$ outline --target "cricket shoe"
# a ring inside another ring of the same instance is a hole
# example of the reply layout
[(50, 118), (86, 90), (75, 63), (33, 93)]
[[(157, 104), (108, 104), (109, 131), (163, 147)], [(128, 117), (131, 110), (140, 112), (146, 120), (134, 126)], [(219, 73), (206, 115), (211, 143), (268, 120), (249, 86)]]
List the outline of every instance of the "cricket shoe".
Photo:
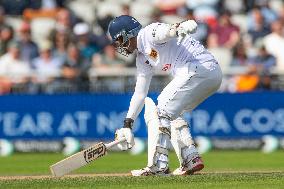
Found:
[(131, 172), (132, 176), (150, 176), (157, 175), (161, 176), (165, 175), (164, 176), (170, 173), (169, 168), (167, 167), (163, 169), (157, 169), (156, 167), (152, 168), (148, 167), (143, 168), (138, 170), (132, 170)]
[(180, 167), (175, 170), (172, 174), (175, 175), (190, 175), (194, 173), (203, 169), (204, 167), (203, 161), (202, 161), (201, 157), (197, 156), (199, 157), (196, 157), (192, 159)]

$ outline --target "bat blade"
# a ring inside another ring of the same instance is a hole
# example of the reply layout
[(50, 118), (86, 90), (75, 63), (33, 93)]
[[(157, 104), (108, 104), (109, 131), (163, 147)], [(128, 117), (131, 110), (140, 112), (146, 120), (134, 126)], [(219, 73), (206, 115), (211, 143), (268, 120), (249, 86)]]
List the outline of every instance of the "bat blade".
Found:
[(75, 154), (56, 163), (50, 166), (50, 169), (53, 176), (59, 177), (69, 173), (79, 168), (84, 166), (89, 163), (107, 154), (107, 149), (104, 143), (100, 142), (86, 149)]

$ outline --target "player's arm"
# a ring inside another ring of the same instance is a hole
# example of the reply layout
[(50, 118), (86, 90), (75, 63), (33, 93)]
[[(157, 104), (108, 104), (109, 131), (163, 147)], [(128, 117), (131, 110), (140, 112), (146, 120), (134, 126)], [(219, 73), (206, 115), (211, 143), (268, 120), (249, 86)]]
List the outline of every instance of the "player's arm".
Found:
[(186, 35), (195, 33), (197, 28), (197, 23), (193, 20), (188, 20), (180, 23), (172, 24), (159, 23), (153, 28), (152, 35), (153, 38), (152, 39), (153, 43), (157, 44), (161, 44), (166, 42), (173, 38), (178, 38), (178, 42), (179, 44)]
[(117, 130), (116, 133), (116, 139), (118, 140), (123, 137), (125, 137), (127, 141), (124, 143), (119, 144), (118, 147), (122, 150), (126, 150), (131, 148), (134, 144), (134, 137), (132, 131), (132, 129), (134, 121), (137, 117), (141, 111), (144, 105), (144, 101), (147, 96), (153, 73), (151, 66), (147, 65), (144, 63), (145, 62), (136, 64), (137, 66), (137, 77), (135, 89), (134, 93), (131, 99), (127, 115), (124, 121), (124, 125), (123, 128)]
[(137, 78), (135, 89), (135, 91), (131, 99), (129, 109), (127, 114), (126, 119), (130, 119), (135, 120), (141, 111), (144, 105), (144, 101), (147, 96), (151, 80), (152, 76), (151, 74), (147, 75), (138, 75)]

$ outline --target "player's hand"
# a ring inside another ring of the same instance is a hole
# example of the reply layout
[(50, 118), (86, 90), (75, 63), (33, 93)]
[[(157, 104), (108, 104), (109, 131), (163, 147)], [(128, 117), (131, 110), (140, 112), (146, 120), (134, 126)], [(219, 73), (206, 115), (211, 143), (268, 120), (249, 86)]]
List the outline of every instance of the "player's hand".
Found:
[(187, 20), (187, 21), (180, 23), (178, 27), (177, 28), (177, 32), (178, 40), (177, 44), (179, 45), (186, 36), (186, 35), (195, 33), (197, 29), (197, 23), (193, 20)]
[(122, 138), (124, 138), (127, 140), (124, 142), (122, 142), (117, 145), (120, 150), (124, 150), (131, 149), (134, 145), (135, 144), (134, 141), (134, 137), (132, 132), (130, 128), (120, 128), (122, 129), (118, 129), (115, 134), (115, 140), (118, 140)]

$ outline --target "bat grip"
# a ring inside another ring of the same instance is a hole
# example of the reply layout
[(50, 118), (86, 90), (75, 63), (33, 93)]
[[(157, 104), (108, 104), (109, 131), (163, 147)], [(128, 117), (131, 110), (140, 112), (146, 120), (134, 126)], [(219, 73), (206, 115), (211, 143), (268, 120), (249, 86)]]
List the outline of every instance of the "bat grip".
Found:
[(109, 149), (114, 146), (122, 142), (126, 141), (126, 138), (124, 137), (118, 140), (115, 140), (109, 143), (105, 144), (106, 148)]

